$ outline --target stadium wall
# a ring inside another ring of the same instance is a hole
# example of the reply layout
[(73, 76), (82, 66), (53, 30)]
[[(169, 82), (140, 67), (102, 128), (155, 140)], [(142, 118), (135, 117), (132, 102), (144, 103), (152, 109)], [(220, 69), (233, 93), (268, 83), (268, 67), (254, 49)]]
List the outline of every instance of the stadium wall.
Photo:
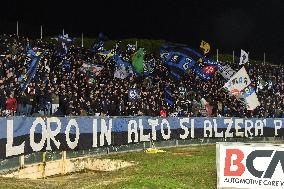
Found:
[(235, 140), (239, 139), (248, 138), (278, 137), (282, 138), (284, 135), (283, 119), (274, 119), (270, 118), (264, 119), (252, 118), (254, 119), (234, 118), (187, 118), (169, 117), (165, 118), (157, 117), (47, 117), (14, 117), (10, 118), (0, 118), (0, 158), (5, 159), (30, 154), (34, 152), (57, 151), (75, 151), (92, 149), (110, 146), (119, 146), (144, 142), (169, 141), (176, 140), (219, 139), (231, 139)]

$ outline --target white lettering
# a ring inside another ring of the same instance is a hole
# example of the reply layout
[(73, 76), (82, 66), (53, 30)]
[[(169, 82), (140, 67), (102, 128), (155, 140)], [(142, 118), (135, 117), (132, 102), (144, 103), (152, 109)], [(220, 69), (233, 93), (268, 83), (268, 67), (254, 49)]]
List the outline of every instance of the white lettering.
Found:
[(93, 142), (92, 147), (97, 147), (97, 119), (93, 119)]
[(217, 123), (216, 119), (213, 119), (214, 127), (215, 137), (220, 137), (218, 138), (223, 137), (224, 133), (223, 135), (223, 131), (222, 130), (219, 134), (218, 132)]
[(275, 132), (275, 136), (278, 136), (278, 130), (280, 130), (282, 126), (282, 120), (274, 120)]
[[(68, 124), (66, 128), (66, 131), (65, 132), (67, 145), (68, 145), (70, 149), (75, 149), (77, 147), (79, 139), (80, 134), (78, 125), (75, 119), (71, 119)], [(74, 126), (76, 130), (76, 136), (74, 141), (72, 142), (70, 139), (70, 135), (69, 137), (70, 131), (72, 126)]]
[[(170, 137), (171, 132), (169, 122), (165, 119), (163, 119), (161, 123), (161, 132), (163, 139), (167, 140), (171, 138)], [(168, 129), (167, 134), (165, 134), (164, 127), (165, 124), (167, 127), (167, 131)]]
[[(264, 121), (263, 123), (262, 120), (256, 120), (255, 125), (255, 136), (258, 136), (259, 134), (258, 130), (259, 132), (260, 130), (260, 136), (264, 135), (263, 134)], [(265, 120), (264, 120), (265, 122), (267, 121)]]
[[(58, 141), (56, 141), (55, 136), (60, 133), (61, 127), (61, 123), (59, 119), (55, 117), (50, 117), (52, 118), (47, 118), (47, 145), (46, 150), (52, 150), (50, 141), (52, 140), (57, 148), (58, 150), (60, 146), (60, 142)], [(55, 130), (51, 130), (51, 123), (56, 123), (57, 125), (56, 129)]]
[(142, 119), (139, 119), (139, 123), (140, 137), (140, 142), (145, 141), (150, 141), (150, 133), (146, 135), (143, 134), (144, 129), (143, 126)]
[[(35, 121), (34, 121), (30, 130), (30, 145), (35, 152), (42, 150), (42, 148), (43, 148), (47, 137), (46, 126), (44, 121), (41, 117), (37, 117)], [(36, 126), (38, 126), (36, 125), (40, 124), (42, 128), (42, 134), (41, 132), (42, 136), (41, 141), (38, 143), (35, 142), (35, 136), (34, 138)]]
[[(128, 143), (134, 142), (138, 142), (138, 137), (137, 126), (137, 122), (134, 120), (130, 120), (128, 124)], [(132, 140), (132, 133), (134, 133), (134, 140)]]
[(195, 126), (194, 119), (191, 119), (191, 138), (195, 138), (195, 134), (194, 130)]
[(111, 137), (112, 123), (112, 119), (109, 119), (109, 124), (107, 125), (109, 125), (107, 128), (106, 121), (103, 119), (101, 119), (101, 129), (100, 142), (100, 146), (103, 146), (104, 144), (105, 139), (104, 141), (105, 138), (107, 142), (107, 145), (110, 145), (111, 143)]
[(253, 134), (251, 131), (251, 130), (253, 127), (253, 121), (249, 120), (245, 120), (245, 137), (249, 137), (254, 135)]
[(148, 119), (148, 122), (149, 124), (152, 128), (152, 140), (154, 140), (155, 142), (156, 138), (156, 128), (154, 127), (158, 126), (158, 119)]
[[(211, 120), (205, 120), (204, 123), (204, 137), (213, 137), (212, 136), (212, 125), (210, 121)], [(209, 131), (210, 135), (209, 133), (209, 136), (207, 135), (207, 131)]]
[(244, 132), (240, 132), (241, 126), (238, 125), (245, 123), (244, 122), (244, 120), (242, 119), (235, 119), (235, 126), (236, 136), (239, 137), (244, 137)]
[(228, 124), (227, 130), (226, 130), (225, 134), (225, 138), (233, 137), (233, 133), (231, 132), (230, 131), (232, 127), (233, 123), (233, 122), (232, 118), (228, 119), (224, 119), (224, 124)]
[(13, 120), (7, 120), (7, 136), (6, 153), (6, 157), (12, 156), (14, 155), (18, 155), (24, 153), (24, 150), (25, 142), (23, 142), (18, 146), (13, 146)]
[(185, 126), (184, 123), (189, 123), (189, 118), (181, 118), (180, 121), (180, 127), (184, 130), (184, 134), (180, 134), (180, 138), (182, 139), (186, 139), (187, 138), (189, 134), (189, 130), (188, 127)]

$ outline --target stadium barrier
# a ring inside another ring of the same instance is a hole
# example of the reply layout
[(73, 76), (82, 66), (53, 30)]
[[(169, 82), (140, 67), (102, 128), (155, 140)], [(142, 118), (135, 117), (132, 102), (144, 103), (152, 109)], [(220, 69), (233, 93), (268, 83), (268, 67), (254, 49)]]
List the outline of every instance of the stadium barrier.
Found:
[(185, 118), (171, 117), (167, 118), (155, 117), (12, 117), (10, 118), (0, 118), (0, 159), (0, 172), (21, 168), (26, 165), (43, 162), (52, 161), (64, 158), (72, 158), (86, 156), (92, 156), (136, 150), (141, 150), (152, 146), (154, 141), (156, 147), (162, 147), (181, 146), (195, 144), (203, 144), (214, 143), (222, 141), (231, 142), (229, 141), (240, 142), (282, 140), (284, 135), (283, 119), (275, 119), (269, 118), (265, 119), (251, 118), (253, 119), (235, 118)]

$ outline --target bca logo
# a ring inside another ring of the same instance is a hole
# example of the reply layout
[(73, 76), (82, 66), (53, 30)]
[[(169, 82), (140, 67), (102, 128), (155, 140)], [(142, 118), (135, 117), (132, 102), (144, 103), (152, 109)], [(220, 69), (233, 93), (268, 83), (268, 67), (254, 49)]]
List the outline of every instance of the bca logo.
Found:
[[(246, 169), (254, 176), (258, 178), (271, 178), (279, 162), (281, 163), (283, 174), (284, 172), (284, 151), (266, 150), (255, 150), (250, 153), (247, 157), (245, 161), (245, 164), (241, 162), (244, 160), (244, 154), (242, 150), (238, 149), (226, 149), (226, 156), (225, 161), (224, 176), (242, 176)], [(270, 162), (267, 163), (267, 169), (263, 171), (264, 170), (257, 170), (254, 166), (253, 161), (258, 158), (260, 158), (261, 157), (271, 157)], [(233, 166), (238, 168), (236, 170), (232, 170), (231, 167)], [(237, 158), (232, 158), (234, 156)]]

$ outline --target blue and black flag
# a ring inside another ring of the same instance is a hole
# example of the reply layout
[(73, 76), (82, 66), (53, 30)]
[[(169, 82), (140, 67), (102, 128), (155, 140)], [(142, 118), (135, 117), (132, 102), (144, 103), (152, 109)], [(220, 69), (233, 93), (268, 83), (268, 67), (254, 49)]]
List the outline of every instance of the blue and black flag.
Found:
[(21, 84), (21, 92), (25, 91), (30, 82), (32, 81), (37, 72), (38, 65), (42, 56), (45, 53), (41, 53), (41, 55), (37, 56), (34, 57), (31, 62), (28, 70), (26, 74), (25, 75), (20, 77), (19, 80), (19, 81), (23, 82)]
[(213, 61), (208, 58), (204, 57), (204, 55), (196, 50), (187, 47), (182, 45), (163, 45), (161, 48), (160, 52), (162, 60), (167, 67), (172, 71), (170, 72), (175, 74), (175, 76), (179, 75), (181, 78), (191, 70), (196, 74), (202, 78), (206, 80), (207, 80), (211, 79), (219, 67), (219, 65), (217, 62)]

